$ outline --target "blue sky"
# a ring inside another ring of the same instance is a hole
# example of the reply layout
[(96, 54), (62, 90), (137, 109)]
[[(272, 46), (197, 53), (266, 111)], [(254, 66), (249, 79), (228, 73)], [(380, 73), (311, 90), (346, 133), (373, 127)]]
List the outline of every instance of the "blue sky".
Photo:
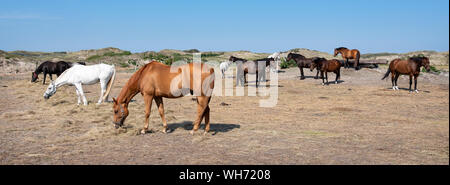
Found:
[(166, 49), (199, 49), (203, 51), (224, 51), (247, 50), (257, 52), (268, 52), (283, 51), (294, 48), (307, 48), (331, 53), (335, 47), (344, 46), (350, 48), (358, 48), (363, 53), (386, 52), (404, 52), (422, 50), (449, 51), (449, 0), (443, 0), (330, 0), (300, 1), (229, 0), (155, 1), (124, 1), (44, 0), (38, 1), (2, 0), (0, 4), (0, 49), (8, 51), (17, 50), (42, 51), (77, 51), (83, 49), (95, 49), (107, 47), (114, 47), (135, 52)]

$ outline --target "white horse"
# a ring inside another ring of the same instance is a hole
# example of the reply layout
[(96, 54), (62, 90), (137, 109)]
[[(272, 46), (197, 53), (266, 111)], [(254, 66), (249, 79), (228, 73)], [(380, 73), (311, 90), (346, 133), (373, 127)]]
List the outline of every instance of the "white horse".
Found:
[(44, 94), (44, 98), (47, 99), (56, 93), (57, 88), (63, 85), (70, 84), (75, 86), (78, 99), (78, 106), (81, 102), (80, 97), (84, 98), (83, 99), (83, 104), (86, 105), (88, 104), (82, 88), (82, 84), (88, 84), (86, 85), (94, 84), (100, 81), (101, 89), (101, 94), (97, 104), (101, 104), (103, 101), (107, 101), (111, 88), (115, 78), (115, 74), (116, 74), (114, 65), (100, 64), (95, 65), (86, 66), (82, 65), (75, 65), (62, 73), (56, 80), (51, 82)]
[(278, 63), (280, 59), (280, 52), (276, 52), (267, 57), (268, 58), (273, 58), (275, 62), (275, 66), (276, 66), (275, 68), (271, 68), (273, 72), (275, 72), (279, 70), (279, 65)]
[(231, 64), (231, 61), (225, 61), (227, 62), (222, 62), (220, 65), (220, 69), (222, 73), (222, 78), (225, 78), (225, 73), (227, 69), (228, 69)]

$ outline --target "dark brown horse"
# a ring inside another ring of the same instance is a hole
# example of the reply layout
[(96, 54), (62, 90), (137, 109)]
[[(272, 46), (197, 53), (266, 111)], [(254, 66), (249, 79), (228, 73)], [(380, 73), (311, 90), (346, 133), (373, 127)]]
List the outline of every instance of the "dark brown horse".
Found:
[(145, 134), (148, 129), (152, 102), (154, 99), (158, 108), (163, 124), (163, 132), (167, 133), (167, 123), (164, 116), (163, 98), (178, 98), (190, 93), (197, 97), (197, 117), (193, 124), (194, 126), (191, 134), (198, 130), (203, 117), (205, 121), (205, 134), (210, 130), (210, 111), (209, 104), (214, 86), (214, 69), (208, 67), (206, 64), (194, 63), (187, 64), (176, 67), (171, 67), (155, 61), (152, 61), (142, 67), (132, 75), (121, 91), (117, 99), (113, 98), (114, 103), (113, 106), (114, 118), (113, 122), (117, 128), (122, 126), (129, 113), (128, 108), (128, 104), (135, 95), (139, 93), (143, 96), (145, 103), (145, 120), (144, 127), (141, 133)]
[[(237, 70), (236, 85), (242, 84), (240, 85), (244, 86), (244, 83), (248, 83), (247, 82), (246, 74), (256, 74), (256, 86), (258, 86), (259, 85), (260, 77), (263, 77), (265, 81), (265, 68), (270, 65), (271, 61), (275, 61), (274, 60), (273, 58), (268, 58), (260, 59), (252, 61), (248, 61), (248, 60), (232, 56), (230, 56), (229, 61), (235, 62), (239, 62), (237, 64)], [(265, 65), (259, 66), (257, 65), (261, 62), (265, 62)]]
[(351, 59), (355, 59), (355, 61), (353, 67), (357, 70), (359, 70), (359, 66), (360, 54), (359, 50), (355, 49), (350, 50), (344, 47), (341, 47), (334, 49), (334, 55), (335, 57), (340, 53), (345, 60), (344, 67), (347, 68), (349, 67), (348, 60)]
[(324, 72), (325, 74), (326, 82), (327, 86), (329, 84), (328, 79), (327, 73), (330, 72), (334, 72), (336, 75), (335, 84), (337, 84), (340, 77), (340, 72), (341, 64), (339, 60), (334, 59), (330, 60), (326, 60), (325, 58), (318, 58), (314, 60), (313, 61), (310, 68), (311, 72), (314, 68), (318, 68), (320, 70), (321, 74), (322, 81), (322, 85), (325, 85), (324, 78)]
[[(310, 68), (313, 60), (317, 58), (307, 58), (300, 54), (290, 53), (289, 53), (286, 59), (286, 63), (287, 62), (291, 60), (294, 60), (297, 64), (298, 67), (300, 71), (300, 80), (304, 80), (305, 78), (303, 70), (303, 68)], [(318, 77), (319, 71), (317, 68), (317, 72), (315, 77), (313, 78), (317, 79)]]
[(429, 73), (430, 69), (430, 63), (428, 58), (426, 57), (412, 57), (405, 60), (399, 59), (395, 59), (391, 61), (388, 69), (382, 79), (383, 80), (389, 76), (389, 74), (391, 74), (392, 86), (393, 90), (399, 90), (397, 83), (398, 78), (401, 74), (405, 75), (409, 75), (409, 91), (412, 92), (411, 88), (412, 84), (412, 77), (414, 77), (414, 91), (418, 93), (417, 86), (417, 79), (420, 73), (420, 67), (425, 67), (425, 68)]
[[(45, 74), (44, 75), (43, 84), (45, 84), (45, 82), (47, 74), (49, 75), (51, 80), (52, 80), (52, 74), (56, 74), (58, 78), (66, 69), (67, 69), (73, 66), (75, 64), (71, 63), (70, 63), (63, 61), (56, 62), (46, 61), (44, 62), (38, 66), (34, 72), (32, 72), (32, 78), (31, 82), (35, 82), (38, 78), (38, 75), (41, 73)], [(85, 65), (85, 63), (83, 62), (78, 62), (78, 64)]]

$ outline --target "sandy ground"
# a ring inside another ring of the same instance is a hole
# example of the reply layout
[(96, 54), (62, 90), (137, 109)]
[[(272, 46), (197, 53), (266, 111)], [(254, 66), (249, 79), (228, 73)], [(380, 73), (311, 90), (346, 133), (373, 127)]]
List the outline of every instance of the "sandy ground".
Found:
[[(268, 97), (248, 96), (214, 96), (210, 104), (211, 110), (211, 131), (209, 135), (204, 136), (199, 132), (193, 136), (189, 135), (196, 112), (196, 104), (190, 96), (177, 99), (165, 99), (166, 117), (171, 133), (165, 134), (158, 131), (163, 127), (154, 103), (152, 109), (150, 128), (154, 131), (145, 135), (137, 135), (144, 123), (144, 105), (141, 95), (137, 95), (134, 102), (130, 103), (130, 114), (125, 124), (126, 128), (114, 129), (112, 122), (112, 103), (96, 105), (99, 95), (99, 84), (84, 86), (85, 93), (90, 103), (88, 106), (76, 106), (77, 99), (73, 85), (60, 88), (56, 94), (47, 101), (42, 96), (47, 86), (41, 82), (31, 83), (28, 75), (2, 76), (0, 82), (1, 95), (0, 100), (0, 164), (445, 164), (449, 164), (449, 76), (424, 74), (419, 79), (420, 94), (410, 93), (404, 89), (408, 87), (407, 77), (401, 77), (399, 81), (400, 91), (392, 91), (389, 80), (384, 81), (380, 80), (386, 69), (364, 69), (355, 72), (351, 69), (343, 69), (341, 83), (322, 86), (321, 81), (310, 78), (298, 80), (298, 68), (291, 68), (279, 73), (278, 104), (272, 108), (259, 107), (259, 100)], [(123, 71), (118, 73), (111, 96), (117, 96), (121, 88), (132, 74)], [(334, 74), (329, 74), (329, 80), (334, 82)], [(305, 70), (307, 77), (314, 74)], [(229, 104), (223, 107), (222, 102)]]

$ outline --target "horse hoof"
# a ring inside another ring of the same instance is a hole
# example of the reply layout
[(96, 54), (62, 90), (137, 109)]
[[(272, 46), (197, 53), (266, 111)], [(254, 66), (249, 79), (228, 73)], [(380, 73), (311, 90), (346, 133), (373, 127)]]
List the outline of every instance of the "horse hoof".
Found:
[(194, 130), (190, 131), (190, 133), (193, 137), (194, 135), (194, 131), (192, 131)]
[(203, 136), (206, 136), (208, 133), (206, 130), (203, 134)]
[(323, 86), (326, 84), (322, 83), (322, 87)]
[(414, 91), (417, 93), (419, 93), (419, 91), (417, 90)]
[(146, 134), (147, 131), (144, 129), (142, 129), (140, 133), (143, 135)]

